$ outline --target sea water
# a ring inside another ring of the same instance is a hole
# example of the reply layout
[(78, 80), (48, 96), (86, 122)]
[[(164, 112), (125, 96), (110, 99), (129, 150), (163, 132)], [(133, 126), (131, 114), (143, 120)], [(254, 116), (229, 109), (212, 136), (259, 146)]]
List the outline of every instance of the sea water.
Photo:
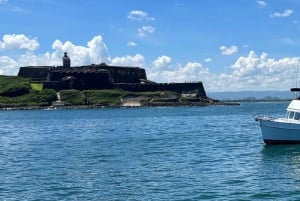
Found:
[(240, 106), (178, 107), (152, 108), (83, 109), (61, 110), (0, 111), (0, 200), (155, 200), (295, 200), (300, 199), (300, 145), (289, 145), (267, 146), (263, 144), (258, 123), (254, 120), (256, 115), (267, 114), (273, 116), (279, 116), (284, 115), (288, 102), (272, 103), (244, 103)]

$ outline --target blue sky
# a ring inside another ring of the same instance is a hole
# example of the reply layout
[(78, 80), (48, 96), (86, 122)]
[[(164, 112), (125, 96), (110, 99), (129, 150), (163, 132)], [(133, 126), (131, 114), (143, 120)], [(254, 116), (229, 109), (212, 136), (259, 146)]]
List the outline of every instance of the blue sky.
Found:
[(270, 1), (258, 0), (229, 1), (219, 0), (212, 1), (196, 0), (165, 0), (158, 2), (147, 0), (103, 0), (99, 1), (93, 0), (86, 1), (56, 0), (0, 0), (0, 75), (16, 75), (20, 66), (35, 65), (60, 65), (64, 50), (68, 52), (73, 66), (103, 62), (114, 65), (137, 66), (146, 68), (148, 79), (159, 82), (179, 82), (202, 81), (207, 91), (273, 90), (286, 90), (295, 86), (300, 46), (300, 0), (274, 0)]

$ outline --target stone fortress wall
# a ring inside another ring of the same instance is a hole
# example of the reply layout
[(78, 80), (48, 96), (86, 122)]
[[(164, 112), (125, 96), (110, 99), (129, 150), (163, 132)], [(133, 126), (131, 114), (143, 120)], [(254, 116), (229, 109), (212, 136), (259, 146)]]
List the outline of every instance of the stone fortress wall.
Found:
[(44, 88), (48, 88), (57, 90), (72, 89), (84, 90), (91, 89), (118, 89), (136, 92), (159, 91), (174, 91), (179, 93), (194, 92), (196, 91), (198, 97), (206, 98), (206, 94), (202, 82), (184, 83), (158, 83), (147, 80), (146, 72), (144, 68), (134, 67), (111, 66), (103, 63), (95, 65), (95, 64), (83, 66), (71, 67), (71, 61), (66, 52), (63, 58), (63, 66), (54, 67), (52, 66), (32, 66), (20, 67), (18, 76), (31, 79), (32, 82), (38, 83), (42, 83)]

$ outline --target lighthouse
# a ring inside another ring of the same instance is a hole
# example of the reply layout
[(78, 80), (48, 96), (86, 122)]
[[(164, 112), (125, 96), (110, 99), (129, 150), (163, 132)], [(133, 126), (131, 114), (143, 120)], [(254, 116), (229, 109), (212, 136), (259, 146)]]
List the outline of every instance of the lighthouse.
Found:
[(67, 54), (67, 52), (65, 52), (63, 58), (62, 57), (63, 63), (63, 68), (69, 68), (71, 63), (70, 59)]

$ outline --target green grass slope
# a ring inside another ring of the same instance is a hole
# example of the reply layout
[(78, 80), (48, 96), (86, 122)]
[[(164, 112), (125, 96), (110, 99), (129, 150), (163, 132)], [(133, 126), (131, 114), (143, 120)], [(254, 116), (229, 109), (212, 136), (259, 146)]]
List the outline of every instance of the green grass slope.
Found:
[(56, 94), (55, 90), (47, 89), (41, 90), (43, 91), (38, 91), (31, 89), (30, 80), (15, 76), (6, 76), (0, 75), (0, 108), (9, 107), (18, 107), (41, 106), (47, 106), (51, 105), (52, 101), (56, 100)]

